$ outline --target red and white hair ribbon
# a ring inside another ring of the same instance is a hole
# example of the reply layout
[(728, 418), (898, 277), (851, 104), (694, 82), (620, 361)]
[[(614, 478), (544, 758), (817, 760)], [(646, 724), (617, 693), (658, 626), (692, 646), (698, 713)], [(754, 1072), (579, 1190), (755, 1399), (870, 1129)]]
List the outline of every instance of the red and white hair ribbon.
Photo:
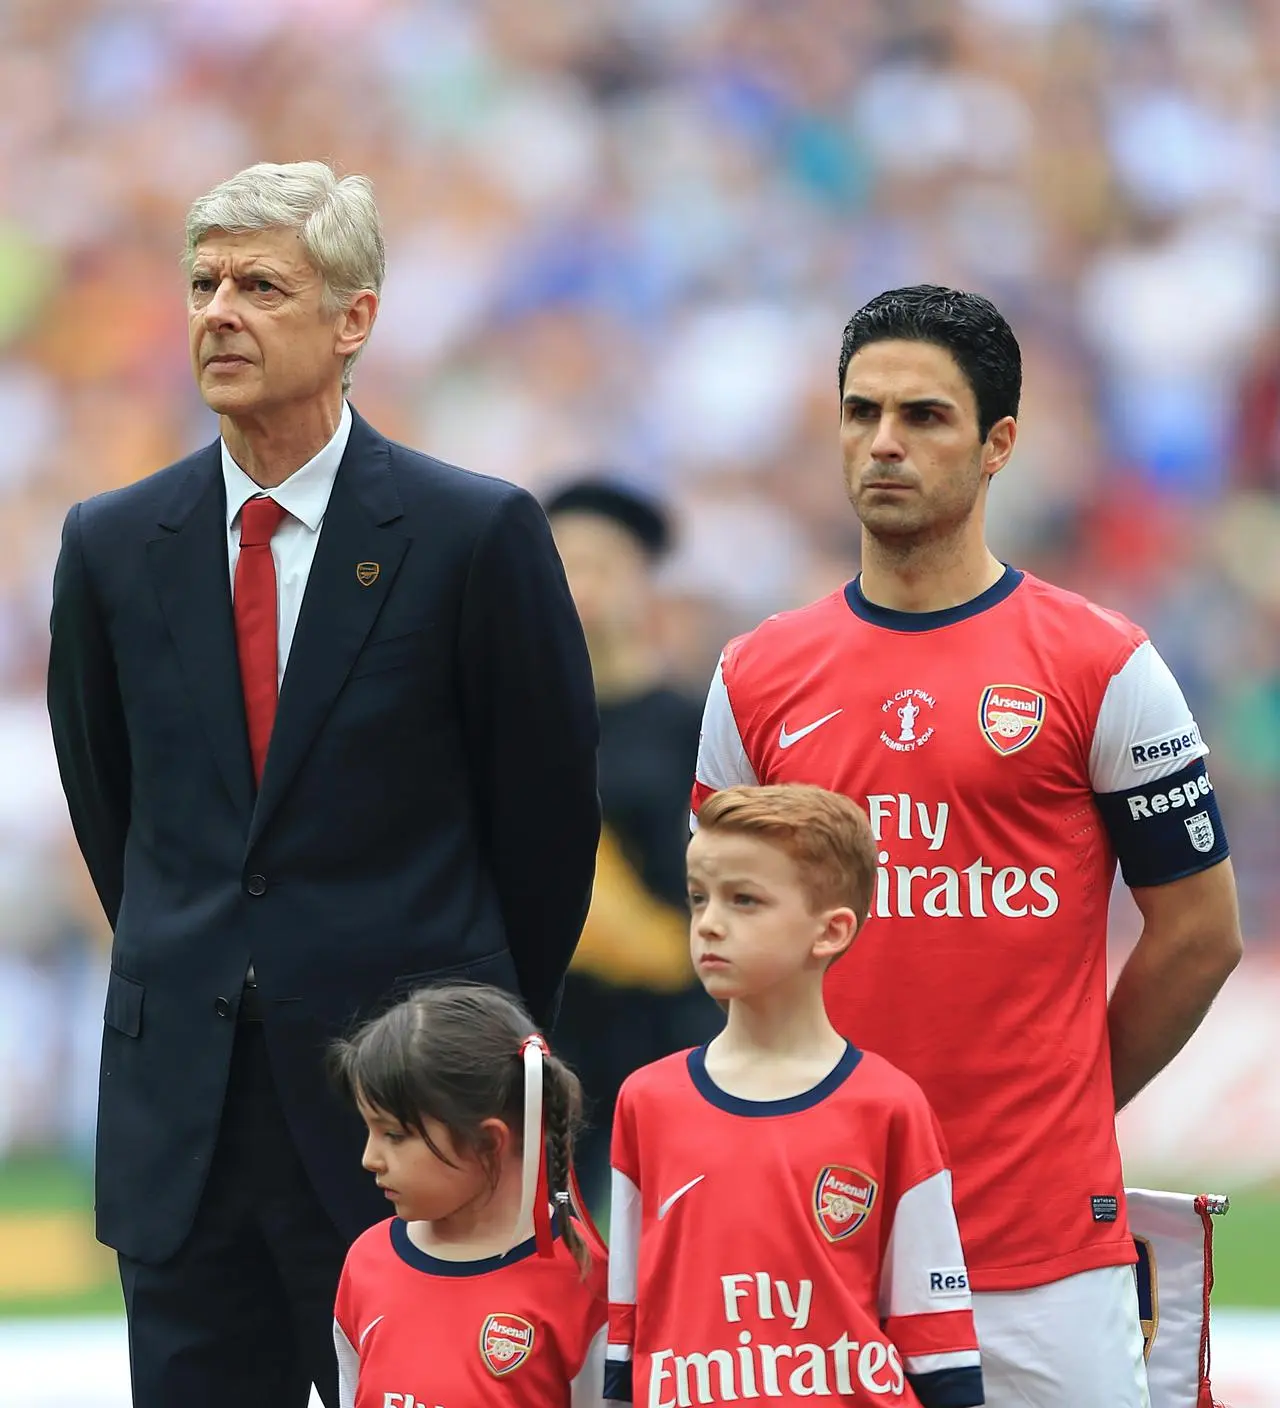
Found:
[(532, 1218), (537, 1255), (547, 1257), (554, 1256), (554, 1244), (550, 1216), (550, 1200), (546, 1154), (546, 1129), (544, 1087), (544, 1061), (549, 1052), (545, 1039), (536, 1033), (524, 1039), (520, 1048), (524, 1074), (524, 1105), (521, 1206), (516, 1235), (520, 1237)]

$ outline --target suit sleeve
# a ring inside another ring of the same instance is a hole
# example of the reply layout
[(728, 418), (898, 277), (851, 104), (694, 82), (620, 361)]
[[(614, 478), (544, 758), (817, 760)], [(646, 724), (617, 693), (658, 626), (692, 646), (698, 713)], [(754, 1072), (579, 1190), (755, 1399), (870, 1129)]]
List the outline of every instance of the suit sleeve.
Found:
[(583, 633), (545, 517), (530, 495), (516, 490), (503, 501), (477, 542), (465, 591), (460, 632), (463, 731), (470, 762), (477, 819), (502, 909), (507, 939), (523, 995), (535, 1020), (546, 1028), (554, 1017), (561, 984), (587, 913), (600, 829), (596, 758), (599, 731), (592, 676)]
[(74, 506), (66, 518), (54, 579), (47, 701), (58, 766), (76, 838), (108, 920), (115, 927), (121, 903), (125, 844), (130, 822), (130, 756), (128, 736), (116, 668), (107, 626), (84, 560), (80, 505)]
[(966, 1266), (952, 1199), (951, 1173), (947, 1169), (936, 1119), (921, 1093), (918, 1100), (900, 1110), (893, 1126), (892, 1166), (900, 1172), (892, 1189), (892, 1218), (881, 1270), (880, 1311), (885, 1331), (903, 1356), (906, 1377), (923, 1408), (963, 1408), (984, 1403), (984, 1391)]

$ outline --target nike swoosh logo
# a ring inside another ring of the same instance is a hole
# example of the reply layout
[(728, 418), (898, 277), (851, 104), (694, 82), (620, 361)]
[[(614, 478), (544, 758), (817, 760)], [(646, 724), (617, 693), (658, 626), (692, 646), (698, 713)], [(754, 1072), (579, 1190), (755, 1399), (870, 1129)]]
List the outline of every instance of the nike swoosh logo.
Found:
[(658, 1207), (657, 1218), (661, 1221), (679, 1199), (704, 1179), (706, 1175), (699, 1175), (671, 1195)]
[(784, 722), (780, 729), (779, 740), (779, 747), (783, 749), (788, 748), (843, 712), (842, 708), (838, 709), (793, 732), (789, 733)]
[(381, 1320), (385, 1318), (385, 1315), (381, 1315), (372, 1320), (360, 1335), (357, 1348), (362, 1348), (364, 1341), (372, 1330)]

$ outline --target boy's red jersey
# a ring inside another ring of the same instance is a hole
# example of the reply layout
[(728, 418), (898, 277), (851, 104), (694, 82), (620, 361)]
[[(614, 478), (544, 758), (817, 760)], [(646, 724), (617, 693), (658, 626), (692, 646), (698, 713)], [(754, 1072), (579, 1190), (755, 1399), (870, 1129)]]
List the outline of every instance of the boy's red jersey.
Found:
[(704, 1048), (670, 1057), (637, 1071), (621, 1088), (614, 1124), (607, 1397), (653, 1408), (759, 1399), (786, 1404), (824, 1398), (865, 1405), (977, 1405), (984, 1397), (966, 1273), (937, 1123), (918, 1085), (882, 1059), (849, 1046), (835, 1070), (814, 1089), (794, 1099), (760, 1102), (737, 1099), (720, 1090), (706, 1073)]
[(395, 1217), (364, 1232), (348, 1251), (336, 1299), (334, 1333), (338, 1359), (340, 1408), (478, 1408), (490, 1404), (513, 1408), (594, 1408), (601, 1403), (606, 1313), (606, 1267), (599, 1259), (585, 1277), (559, 1235), (551, 1259), (537, 1256), (532, 1238), (503, 1257), (467, 1262), (444, 1261), (426, 1254), (410, 1241), (405, 1222)]
[(843, 793), (866, 808), (879, 846), (877, 883), (869, 923), (827, 978), (827, 1003), (836, 1028), (857, 1044), (881, 1053), (919, 1082), (940, 1118), (954, 1168), (956, 1206), (975, 1290), (1011, 1290), (1134, 1259), (1125, 1212), (1107, 1034), (1106, 924), (1117, 856), (1130, 886), (1160, 885), (1220, 862), (1228, 852), (1199, 732), (1173, 676), (1139, 627), (1070, 593), (1010, 569), (993, 588), (962, 608), (914, 615), (879, 608), (863, 599), (856, 583), (805, 608), (773, 617), (727, 647), (708, 696), (694, 801), (731, 784), (812, 783)]

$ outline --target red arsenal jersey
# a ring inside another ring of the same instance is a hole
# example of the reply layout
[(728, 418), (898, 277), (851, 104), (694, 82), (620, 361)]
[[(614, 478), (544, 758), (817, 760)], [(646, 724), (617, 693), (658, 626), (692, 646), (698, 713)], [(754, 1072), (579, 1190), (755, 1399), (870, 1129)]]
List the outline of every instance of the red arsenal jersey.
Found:
[(942, 1123), (954, 1168), (956, 1205), (976, 1290), (1017, 1289), (1134, 1257), (1125, 1216), (1107, 1038), (1106, 923), (1117, 854), (1131, 886), (1161, 884), (1220, 862), (1228, 852), (1197, 727), (1169, 670), (1139, 627), (1076, 596), (1009, 568), (995, 586), (965, 607), (920, 615), (890, 611), (865, 601), (856, 582), (806, 608), (773, 617), (726, 648), (707, 700), (694, 800), (733, 784), (805, 782), (845, 793), (866, 808), (880, 849), (871, 921), (828, 976), (828, 1006), (837, 1028), (859, 1045), (881, 1053), (920, 1082)]
[(984, 1401), (966, 1271), (936, 1122), (918, 1085), (879, 1057), (849, 1046), (834, 1070), (811, 1091), (791, 1099), (753, 1102), (725, 1094), (706, 1073), (704, 1048), (669, 1057), (633, 1073), (622, 1088), (615, 1114), (609, 1287), (610, 1323), (606, 1396), (654, 1408), (760, 1399), (787, 1405), (822, 1397), (850, 1404), (963, 1408)]
[(411, 1243), (405, 1222), (395, 1217), (364, 1232), (348, 1252), (336, 1299), (334, 1332), (339, 1368), (339, 1401), (342, 1408), (592, 1408), (601, 1404), (606, 1311), (606, 1268), (598, 1262), (585, 1278), (558, 1235), (553, 1258), (537, 1257), (532, 1238), (503, 1257), (456, 1263), (432, 1257)]

